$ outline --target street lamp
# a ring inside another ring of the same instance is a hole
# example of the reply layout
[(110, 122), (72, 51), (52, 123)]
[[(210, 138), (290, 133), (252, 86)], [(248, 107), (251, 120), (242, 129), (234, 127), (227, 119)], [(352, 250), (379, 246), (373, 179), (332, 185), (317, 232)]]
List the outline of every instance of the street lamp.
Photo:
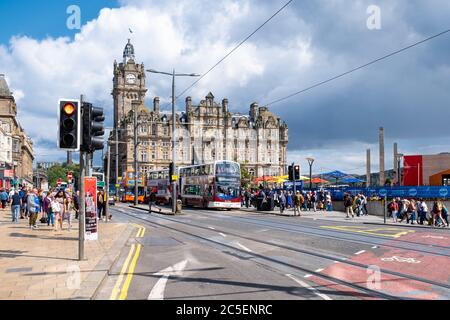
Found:
[[(148, 69), (147, 72), (151, 73), (168, 75), (172, 76), (172, 161), (173, 175), (176, 171), (176, 154), (175, 143), (176, 145), (175, 136), (176, 126), (175, 105), (175, 76), (199, 77), (200, 75), (193, 73), (189, 74), (185, 74), (181, 73), (176, 75), (174, 68), (172, 73), (157, 71), (152, 69)], [(176, 212), (177, 190), (176, 186), (177, 182), (170, 177), (169, 177), (171, 181), (172, 185), (172, 209), (174, 215)]]
[(315, 160), (314, 158), (310, 157), (306, 158), (306, 159), (308, 162), (310, 170), (310, 190), (312, 190), (312, 166)]

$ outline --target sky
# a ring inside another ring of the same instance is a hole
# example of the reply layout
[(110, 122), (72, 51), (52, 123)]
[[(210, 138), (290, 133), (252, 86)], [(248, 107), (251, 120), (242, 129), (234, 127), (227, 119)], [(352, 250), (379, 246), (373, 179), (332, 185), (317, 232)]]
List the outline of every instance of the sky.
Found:
[[(61, 97), (76, 97), (83, 93), (89, 101), (106, 109), (108, 127), (112, 125), (112, 95), (113, 60), (121, 61), (123, 49), (129, 37), (134, 45), (137, 61), (144, 63), (146, 68), (203, 74), (283, 5), (287, 1), (245, 0), (238, 1), (174, 0), (65, 1), (0, 0), (0, 73), (4, 73), (18, 103), (19, 121), (33, 140), (38, 161), (64, 160), (66, 154), (56, 149), (56, 101)], [(270, 106), (270, 110), (286, 121), (289, 127), (288, 161), (302, 164), (302, 173), (309, 171), (305, 158), (311, 156), (316, 159), (313, 170), (316, 174), (337, 169), (354, 174), (365, 173), (366, 148), (372, 150), (372, 171), (378, 171), (378, 128), (385, 127), (386, 169), (393, 168), (393, 142), (399, 143), (399, 152), (406, 154), (431, 154), (450, 151), (450, 138), (447, 133), (450, 95), (450, 32), (440, 37), (342, 78)], [(184, 99), (188, 94), (196, 104), (211, 91), (218, 101), (228, 97), (231, 112), (247, 113), (251, 102), (258, 102), (261, 106), (450, 28), (450, 2), (446, 0), (295, 0), (195, 86), (179, 99), (177, 108), (184, 111)], [(148, 92), (146, 102), (149, 107), (154, 96), (160, 96), (164, 109), (170, 98), (171, 81), (163, 76), (147, 75)], [(78, 5), (81, 14), (80, 29), (68, 29), (72, 14), (66, 11), (70, 5)], [(177, 82), (178, 93), (190, 85), (192, 80), (180, 78)], [(379, 17), (367, 9), (374, 5), (379, 9)], [(369, 28), (375, 16), (377, 29)]]

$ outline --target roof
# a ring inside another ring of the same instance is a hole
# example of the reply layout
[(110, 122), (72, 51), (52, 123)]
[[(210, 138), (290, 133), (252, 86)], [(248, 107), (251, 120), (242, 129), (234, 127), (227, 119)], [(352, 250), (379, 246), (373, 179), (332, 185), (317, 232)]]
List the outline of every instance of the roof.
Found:
[(2, 74), (0, 74), (0, 96), (10, 96), (12, 95), (9, 88), (4, 75)]

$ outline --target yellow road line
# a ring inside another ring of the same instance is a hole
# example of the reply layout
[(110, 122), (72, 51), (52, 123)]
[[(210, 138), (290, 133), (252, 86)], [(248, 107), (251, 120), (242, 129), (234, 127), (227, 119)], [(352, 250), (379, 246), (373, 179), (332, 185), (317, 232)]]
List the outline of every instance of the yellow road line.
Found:
[[(403, 235), (405, 235), (416, 232), (412, 230), (404, 231), (404, 229), (386, 227), (380, 228), (370, 228), (350, 226), (322, 226), (322, 228), (344, 231), (357, 233), (373, 235), (387, 237), (398, 238), (402, 236)], [(380, 231), (397, 232), (395, 233), (383, 233)]]
[(144, 235), (146, 230), (146, 228), (144, 228), (143, 227), (142, 232), (140, 236), (141, 238), (145, 236)]
[(140, 253), (141, 247), (140, 243), (139, 245), (138, 243), (137, 248), (135, 254), (129, 268), (128, 272), (127, 277), (122, 288), (119, 300), (125, 300), (127, 296), (128, 291), (131, 281), (133, 277), (133, 273)]
[(118, 295), (120, 291), (120, 286), (123, 280), (124, 274), (125, 273), (127, 269), (133, 253), (134, 252), (135, 244), (132, 244), (131, 248), (127, 257), (123, 265), (118, 279), (113, 290), (111, 295), (110, 300), (116, 300)]

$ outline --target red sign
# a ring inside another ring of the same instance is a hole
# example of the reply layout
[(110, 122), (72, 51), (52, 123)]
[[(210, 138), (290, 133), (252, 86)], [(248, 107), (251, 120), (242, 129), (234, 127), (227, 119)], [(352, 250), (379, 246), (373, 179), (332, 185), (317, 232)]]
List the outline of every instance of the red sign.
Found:
[(71, 181), (73, 177), (73, 173), (72, 172), (68, 172), (67, 177), (68, 180)]
[(84, 184), (85, 182), (85, 240), (98, 240), (98, 231), (97, 208), (97, 181), (96, 177), (85, 177)]
[(63, 181), (59, 178), (57, 181), (57, 185), (60, 186), (61, 186), (62, 182)]

